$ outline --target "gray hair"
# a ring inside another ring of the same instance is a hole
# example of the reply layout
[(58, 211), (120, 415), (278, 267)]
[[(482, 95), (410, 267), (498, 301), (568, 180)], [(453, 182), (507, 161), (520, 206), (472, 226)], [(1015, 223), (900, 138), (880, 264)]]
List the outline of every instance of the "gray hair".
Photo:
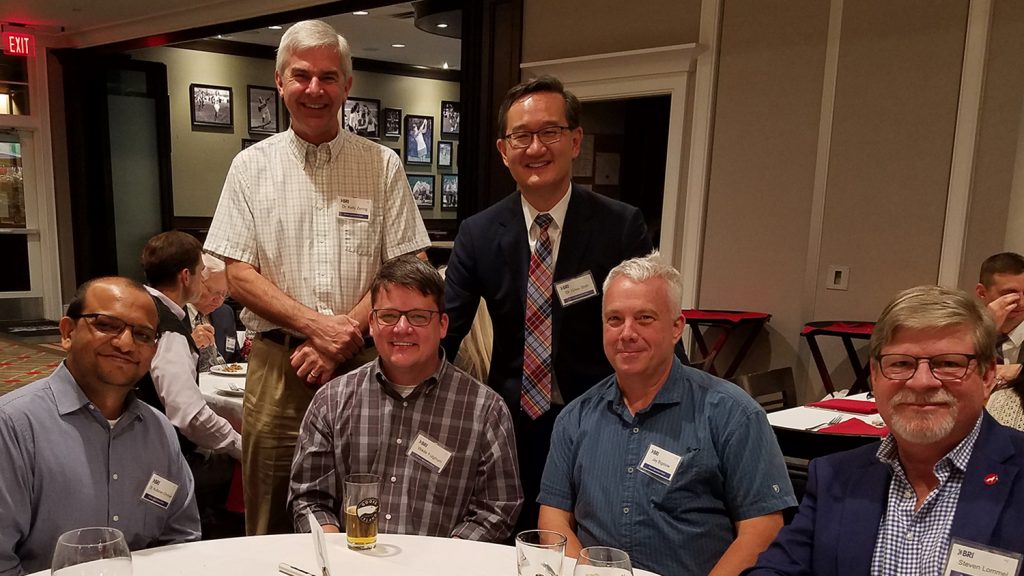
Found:
[(205, 267), (204, 272), (204, 279), (208, 279), (211, 274), (224, 273), (226, 269), (226, 266), (224, 261), (217, 257), (208, 253), (203, 253), (202, 258)]
[(897, 295), (886, 307), (879, 318), (872, 333), (869, 346), (870, 356), (877, 359), (883, 347), (890, 342), (896, 330), (902, 328), (919, 330), (963, 326), (971, 331), (976, 359), (984, 374), (995, 360), (997, 333), (994, 321), (986, 308), (974, 297), (960, 290), (930, 285), (923, 285), (906, 290)]
[(603, 299), (613, 279), (619, 276), (623, 276), (635, 282), (643, 282), (655, 278), (660, 278), (665, 280), (670, 300), (677, 308), (682, 309), (683, 288), (681, 275), (679, 271), (664, 261), (658, 250), (653, 250), (649, 255), (626, 260), (613, 268), (609, 273), (602, 286)]
[(333, 49), (339, 56), (341, 71), (346, 79), (352, 76), (352, 60), (350, 48), (347, 40), (326, 23), (318, 20), (305, 20), (292, 25), (282, 36), (276, 58), (276, 72), (283, 77), (290, 59), (296, 52), (307, 49), (324, 47)]

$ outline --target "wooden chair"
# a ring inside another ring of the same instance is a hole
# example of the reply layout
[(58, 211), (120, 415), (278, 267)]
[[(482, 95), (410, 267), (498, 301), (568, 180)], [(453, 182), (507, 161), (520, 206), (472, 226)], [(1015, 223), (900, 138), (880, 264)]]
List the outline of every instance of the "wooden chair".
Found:
[(762, 372), (742, 375), (734, 377), (732, 381), (743, 389), (769, 412), (797, 406), (795, 386), (792, 367), (784, 367)]

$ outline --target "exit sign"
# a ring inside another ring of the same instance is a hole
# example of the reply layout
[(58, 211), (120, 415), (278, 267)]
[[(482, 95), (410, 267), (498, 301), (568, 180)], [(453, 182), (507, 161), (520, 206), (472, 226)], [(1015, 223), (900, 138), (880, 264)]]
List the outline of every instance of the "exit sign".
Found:
[(7, 55), (24, 56), (35, 56), (35, 41), (33, 36), (28, 34), (11, 32), (3, 32), (2, 37), (3, 53)]

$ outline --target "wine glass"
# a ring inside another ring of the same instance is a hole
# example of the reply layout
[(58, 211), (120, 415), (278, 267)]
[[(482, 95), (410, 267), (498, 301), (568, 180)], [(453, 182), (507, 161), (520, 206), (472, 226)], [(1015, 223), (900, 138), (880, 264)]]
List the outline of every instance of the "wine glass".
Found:
[(633, 574), (629, 557), (627, 553), (616, 548), (601, 546), (593, 546), (581, 549), (574, 571), (574, 576), (629, 576)]
[(131, 555), (122, 532), (114, 528), (104, 527), (90, 527), (68, 531), (60, 536), (55, 547), (51, 568), (53, 576), (132, 576)]

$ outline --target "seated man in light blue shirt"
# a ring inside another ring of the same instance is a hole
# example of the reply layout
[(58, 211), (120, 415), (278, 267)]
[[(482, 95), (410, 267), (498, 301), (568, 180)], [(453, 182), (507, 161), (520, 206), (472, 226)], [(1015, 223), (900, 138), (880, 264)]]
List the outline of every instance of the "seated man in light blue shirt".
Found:
[(121, 529), (131, 550), (200, 539), (200, 522), (193, 491), (193, 479), (180, 450), (173, 428), (164, 416), (134, 397), (133, 386), (148, 370), (156, 350), (157, 316), (154, 302), (141, 285), (129, 279), (112, 277), (89, 281), (81, 287), (60, 323), (61, 341), (68, 357), (51, 375), (0, 397), (0, 575), (7, 576), (48, 569), (56, 541), (64, 531), (93, 526), (108, 526)]
[(685, 319), (680, 315), (682, 287), (679, 273), (655, 254), (626, 261), (611, 270), (603, 286), (604, 351), (616, 372), (567, 406), (557, 419), (541, 486), (539, 527), (568, 535), (566, 554), (577, 555), (582, 546), (602, 545), (625, 549), (636, 567), (652, 570), (665, 576), (734, 574), (751, 565), (783, 525), (781, 510), (797, 505), (781, 453), (761, 407), (736, 385), (682, 365), (672, 351), (681, 334)]

